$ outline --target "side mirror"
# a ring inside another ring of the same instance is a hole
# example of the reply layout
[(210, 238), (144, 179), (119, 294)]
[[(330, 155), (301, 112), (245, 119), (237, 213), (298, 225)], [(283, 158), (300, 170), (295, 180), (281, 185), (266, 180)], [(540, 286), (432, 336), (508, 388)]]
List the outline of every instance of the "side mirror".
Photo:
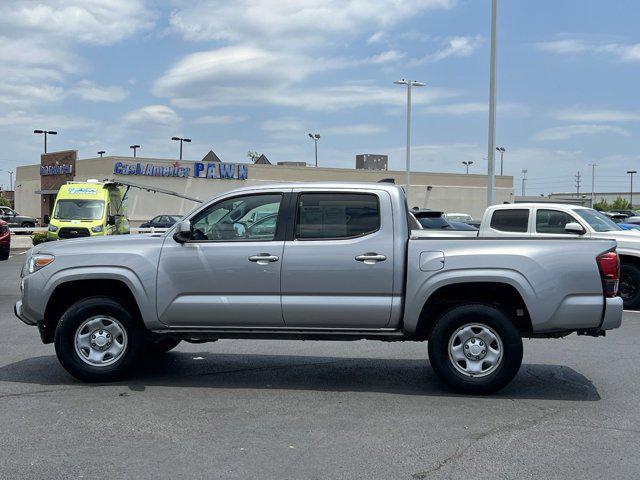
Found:
[(184, 243), (190, 240), (192, 232), (191, 231), (191, 223), (188, 219), (180, 222), (179, 221), (176, 225), (175, 231), (173, 235), (173, 239), (178, 243)]
[(565, 230), (566, 232), (575, 234), (582, 235), (586, 233), (585, 229), (578, 223), (576, 222), (570, 222), (565, 225)]
[(107, 225), (114, 226), (112, 225), (116, 225), (116, 217), (113, 215), (109, 215), (107, 219)]

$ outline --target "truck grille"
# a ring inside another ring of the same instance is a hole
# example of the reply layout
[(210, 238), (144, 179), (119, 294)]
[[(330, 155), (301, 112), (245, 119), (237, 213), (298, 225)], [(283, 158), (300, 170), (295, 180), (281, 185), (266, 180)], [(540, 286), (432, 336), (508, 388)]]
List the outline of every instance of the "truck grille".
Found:
[(90, 233), (87, 228), (83, 228), (63, 227), (58, 231), (58, 237), (62, 239), (72, 238), (89, 237)]

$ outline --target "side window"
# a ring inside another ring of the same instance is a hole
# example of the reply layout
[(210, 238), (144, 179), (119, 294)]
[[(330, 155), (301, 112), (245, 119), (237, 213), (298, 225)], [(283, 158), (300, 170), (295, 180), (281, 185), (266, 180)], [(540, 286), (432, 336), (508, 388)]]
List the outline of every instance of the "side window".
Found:
[(198, 214), (192, 220), (192, 240), (199, 241), (270, 241), (275, 238), (277, 223), (277, 218), (282, 198), (282, 194), (263, 194), (240, 197), (224, 200), (209, 207)]
[(554, 210), (538, 209), (536, 213), (536, 230), (538, 233), (569, 234), (565, 230), (566, 223), (577, 222), (571, 215), (560, 211)]
[(495, 210), (492, 216), (490, 225), (493, 229), (506, 232), (515, 232), (526, 233), (528, 229), (529, 211), (528, 209), (506, 209), (504, 210)]
[(297, 217), (295, 229), (296, 238), (303, 239), (326, 239), (347, 238), (365, 235), (377, 231), (380, 226), (380, 210), (377, 196), (372, 194), (324, 193), (300, 194), (297, 207)]

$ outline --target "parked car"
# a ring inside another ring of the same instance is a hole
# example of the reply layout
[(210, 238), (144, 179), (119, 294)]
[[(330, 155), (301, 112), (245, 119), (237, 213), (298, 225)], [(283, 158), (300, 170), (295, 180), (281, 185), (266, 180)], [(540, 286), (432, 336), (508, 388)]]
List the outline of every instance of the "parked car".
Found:
[(484, 237), (563, 237), (569, 236), (587, 238), (607, 238), (616, 240), (621, 263), (620, 294), (624, 301), (625, 308), (640, 308), (640, 235), (635, 231), (625, 231), (605, 214), (596, 210), (575, 205), (523, 203), (524, 204), (508, 204), (492, 206), (485, 211), (482, 221), (479, 236)]
[(175, 224), (176, 222), (180, 220), (181, 216), (177, 215), (159, 215), (144, 223), (139, 227), (144, 228), (169, 228)]
[(601, 212), (606, 215), (613, 221), (623, 230), (631, 230), (635, 231), (640, 230), (640, 225), (630, 223), (626, 223), (629, 218), (626, 214), (619, 213), (605, 212)]
[(465, 223), (471, 221), (473, 221), (473, 217), (471, 215), (464, 213), (447, 213), (443, 216), (449, 221), (459, 222), (463, 222)]
[(18, 214), (17, 212), (9, 207), (4, 206), (0, 206), (0, 218), (7, 223), (10, 228), (20, 227), (23, 228), (30, 228), (35, 227), (38, 223), (37, 219), (33, 217)]
[[(230, 338), (416, 341), (428, 341), (429, 360), (437, 376), (454, 390), (475, 394), (491, 393), (509, 383), (520, 369), (523, 353), (522, 337), (560, 337), (573, 333), (598, 336), (621, 325), (622, 301), (616, 292), (619, 270), (615, 241), (608, 239), (539, 239), (434, 238), (424, 234), (429, 230), (410, 230), (404, 190), (391, 184), (324, 183), (253, 186), (223, 193), (195, 209), (162, 236), (119, 236), (42, 243), (30, 250), (21, 274), (21, 297), (15, 305), (15, 314), (25, 323), (38, 326), (43, 343), (54, 343), (57, 357), (66, 370), (80, 380), (104, 382), (121, 377), (141, 355), (168, 352), (182, 341), (198, 343)], [(238, 228), (251, 218), (265, 219), (277, 212), (276, 229), (259, 229), (256, 239), (249, 228)]]
[(411, 212), (423, 228), (427, 230), (437, 230), (438, 232), (433, 235), (440, 235), (443, 230), (459, 232), (459, 235), (466, 236), (477, 236), (478, 229), (470, 226), (461, 222), (449, 222), (442, 211), (439, 211), (427, 209), (414, 209)]
[(8, 225), (4, 220), (0, 220), (0, 260), (7, 260), (10, 254), (11, 234)]
[(630, 209), (614, 209), (609, 211), (611, 212), (609, 213), (622, 214), (628, 217), (636, 216), (640, 215), (634, 210)]

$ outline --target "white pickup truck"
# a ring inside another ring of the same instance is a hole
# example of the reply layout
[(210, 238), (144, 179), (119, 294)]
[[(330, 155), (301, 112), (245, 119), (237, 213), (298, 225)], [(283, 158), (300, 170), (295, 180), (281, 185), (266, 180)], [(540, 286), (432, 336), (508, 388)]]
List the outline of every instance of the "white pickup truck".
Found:
[[(640, 308), (640, 232), (631, 230), (623, 230), (607, 216), (593, 209), (575, 205), (540, 203), (523, 203), (521, 204), (506, 204), (489, 207), (485, 212), (482, 219), (479, 233), (479, 237), (548, 237), (569, 236), (589, 238), (611, 239), (616, 240), (621, 263), (621, 275), (618, 294), (623, 298), (625, 308)], [(572, 255), (572, 249), (568, 249), (566, 255)]]

